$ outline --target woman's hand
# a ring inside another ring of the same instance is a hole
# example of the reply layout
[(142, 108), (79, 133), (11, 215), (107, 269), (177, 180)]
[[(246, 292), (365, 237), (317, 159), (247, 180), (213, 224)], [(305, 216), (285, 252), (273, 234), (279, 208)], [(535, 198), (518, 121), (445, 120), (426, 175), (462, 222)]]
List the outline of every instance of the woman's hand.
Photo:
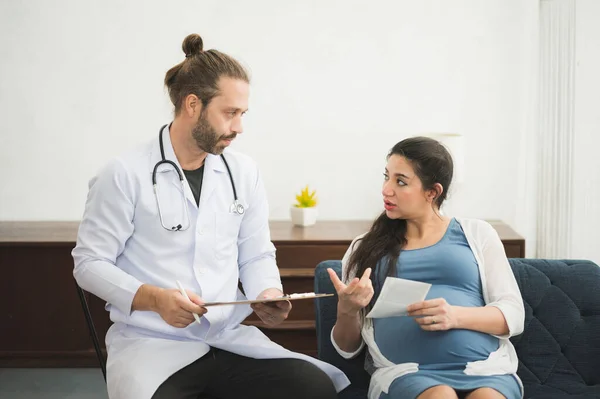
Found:
[(444, 298), (437, 298), (412, 304), (407, 307), (408, 315), (415, 318), (415, 320), (423, 330), (430, 331), (443, 331), (457, 328), (458, 324), (456, 308), (453, 306), (448, 304)]
[(371, 268), (367, 268), (360, 279), (356, 277), (347, 285), (342, 282), (338, 277), (335, 271), (328, 269), (328, 273), (336, 291), (338, 296), (338, 314), (353, 316), (357, 315), (361, 309), (368, 305), (372, 298), (374, 293), (373, 287), (370, 278), (371, 272)]

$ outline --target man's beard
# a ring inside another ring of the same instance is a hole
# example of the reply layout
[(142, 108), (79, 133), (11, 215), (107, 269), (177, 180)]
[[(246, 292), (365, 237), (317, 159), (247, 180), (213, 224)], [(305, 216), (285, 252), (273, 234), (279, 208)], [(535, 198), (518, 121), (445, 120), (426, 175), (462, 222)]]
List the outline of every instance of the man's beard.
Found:
[(192, 131), (192, 136), (196, 142), (197, 146), (204, 151), (216, 155), (222, 154), (226, 146), (222, 145), (217, 145), (221, 139), (231, 139), (235, 138), (237, 134), (235, 133), (229, 136), (220, 136), (207, 120), (204, 114), (201, 114), (197, 124)]

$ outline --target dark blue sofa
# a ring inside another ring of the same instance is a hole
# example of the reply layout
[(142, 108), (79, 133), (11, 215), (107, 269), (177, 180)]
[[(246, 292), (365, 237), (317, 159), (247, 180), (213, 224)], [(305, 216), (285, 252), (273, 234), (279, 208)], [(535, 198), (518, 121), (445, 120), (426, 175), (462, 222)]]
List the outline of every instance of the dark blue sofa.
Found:
[[(520, 359), (518, 373), (525, 386), (525, 398), (538, 399), (542, 398), (557, 399), (600, 399), (600, 267), (590, 261), (518, 259), (509, 259), (524, 300), (526, 313), (525, 330), (521, 335), (511, 338)], [(369, 376), (364, 370), (364, 352), (353, 360), (346, 360), (337, 354), (330, 341), (330, 333), (336, 319), (337, 297), (316, 300), (316, 324), (319, 358), (342, 369), (353, 383), (339, 395), (341, 399), (366, 398)], [(341, 261), (326, 261), (319, 264), (315, 271), (315, 293), (335, 293), (326, 270), (332, 268), (341, 274)]]

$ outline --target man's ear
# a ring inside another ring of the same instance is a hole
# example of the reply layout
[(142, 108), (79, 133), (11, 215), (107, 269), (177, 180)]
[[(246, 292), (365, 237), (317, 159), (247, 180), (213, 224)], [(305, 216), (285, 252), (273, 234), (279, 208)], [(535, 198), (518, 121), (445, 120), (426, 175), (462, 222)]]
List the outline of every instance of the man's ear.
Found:
[(202, 103), (198, 97), (194, 94), (190, 94), (185, 97), (183, 105), (182, 110), (188, 117), (193, 118), (198, 115), (202, 112)]

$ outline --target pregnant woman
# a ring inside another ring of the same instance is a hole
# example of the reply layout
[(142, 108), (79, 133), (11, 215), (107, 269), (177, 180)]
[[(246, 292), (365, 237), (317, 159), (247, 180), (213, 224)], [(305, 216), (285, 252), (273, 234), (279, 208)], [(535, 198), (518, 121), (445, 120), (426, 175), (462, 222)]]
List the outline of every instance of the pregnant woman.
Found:
[[(517, 399), (523, 396), (522, 384), (516, 374), (518, 359), (509, 338), (523, 332), (524, 308), (519, 289), (498, 236), (492, 226), (483, 220), (448, 217), (441, 214), (440, 209), (452, 182), (453, 164), (451, 156), (443, 145), (431, 138), (413, 137), (395, 144), (388, 156), (382, 191), (384, 211), (374, 222), (370, 230), (354, 240), (342, 261), (342, 280), (330, 269), (329, 273), (338, 294), (338, 315), (331, 337), (336, 350), (345, 358), (355, 357), (367, 345), (366, 370), (372, 374), (369, 395), (370, 399), (420, 398)], [(387, 277), (398, 277), (432, 284), (425, 301), (409, 305), (408, 316), (371, 319), (365, 317), (375, 302)]]

